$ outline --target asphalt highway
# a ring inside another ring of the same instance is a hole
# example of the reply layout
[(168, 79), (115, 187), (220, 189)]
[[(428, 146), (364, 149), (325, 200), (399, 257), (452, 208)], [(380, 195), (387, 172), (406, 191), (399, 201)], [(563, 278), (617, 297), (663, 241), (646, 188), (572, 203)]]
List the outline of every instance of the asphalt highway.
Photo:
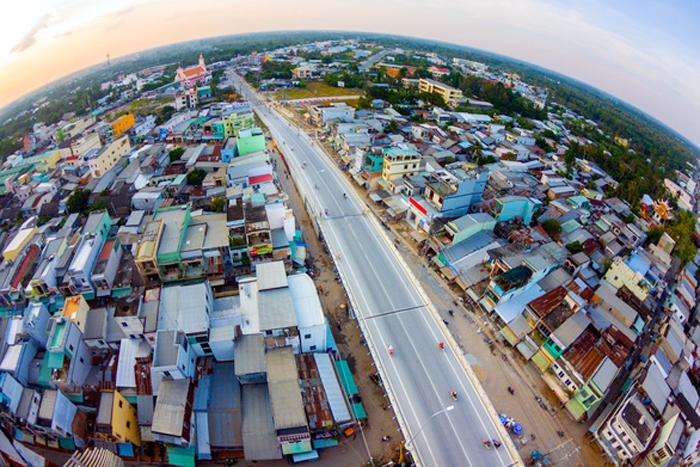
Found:
[[(278, 148), (285, 156), (302, 198), (320, 227), (335, 262), (370, 351), (384, 383), (391, 405), (398, 418), (408, 450), (412, 453), (415, 464), (421, 466), (507, 466), (523, 464), (499, 423), (496, 412), (462, 357), (428, 299), (386, 235), (380, 222), (348, 185), (348, 181), (332, 160), (328, 158), (308, 136), (259, 99), (257, 95), (232, 72), (228, 72), (229, 79), (251, 105), (276, 140)], [(502, 440), (501, 449), (485, 449), (483, 438)], [(457, 391), (457, 401), (450, 396), (451, 390)], [(445, 342), (444, 350), (439, 349), (438, 342)], [(389, 346), (393, 347), (393, 357), (388, 350)]]

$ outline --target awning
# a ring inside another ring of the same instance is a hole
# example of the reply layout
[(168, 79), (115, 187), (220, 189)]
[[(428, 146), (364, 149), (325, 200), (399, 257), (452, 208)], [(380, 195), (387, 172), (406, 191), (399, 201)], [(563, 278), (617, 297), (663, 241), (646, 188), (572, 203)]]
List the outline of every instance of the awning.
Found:
[(520, 340), (510, 329), (508, 326), (506, 326), (500, 330), (501, 335), (505, 338), (508, 343), (513, 346), (517, 345)]
[(441, 273), (450, 281), (454, 280), (456, 278), (456, 274), (449, 266), (445, 266), (440, 269)]
[(351, 409), (355, 419), (366, 419), (367, 415), (365, 410), (361, 403), (352, 403), (351, 405)]
[(347, 362), (348, 361), (342, 360), (338, 361), (335, 361), (336, 368), (344, 390), (347, 396), (358, 395), (358, 390), (356, 384), (355, 384)]
[(195, 467), (195, 449), (193, 448), (172, 447), (167, 449), (168, 459), (169, 464), (181, 467)]
[(455, 280), (455, 284), (459, 286), (463, 291), (467, 289), (468, 286), (464, 283), (461, 277), (457, 277)]
[(339, 444), (338, 440), (331, 438), (327, 439), (321, 439), (313, 440), (313, 445), (314, 449), (319, 449), (338, 446)]
[(431, 258), (431, 263), (435, 265), (439, 268), (443, 268), (445, 267), (445, 263), (436, 255)]

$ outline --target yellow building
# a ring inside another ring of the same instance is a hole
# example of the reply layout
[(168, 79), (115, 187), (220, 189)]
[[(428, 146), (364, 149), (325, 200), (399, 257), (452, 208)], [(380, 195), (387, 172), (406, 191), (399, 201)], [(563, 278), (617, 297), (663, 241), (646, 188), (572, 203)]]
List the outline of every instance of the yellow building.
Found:
[(88, 155), (88, 164), (92, 176), (96, 178), (100, 178), (108, 171), (115, 166), (119, 159), (130, 152), (131, 148), (127, 134), (113, 141), (99, 151), (94, 152)]
[(156, 280), (160, 279), (157, 261), (157, 252), (164, 226), (162, 218), (146, 222), (141, 240), (138, 245), (135, 257), (136, 266), (143, 278), (147, 281)]
[(615, 257), (604, 277), (606, 281), (613, 285), (616, 289), (620, 289), (623, 285), (639, 300), (643, 302), (647, 298), (651, 291), (650, 287), (643, 277), (631, 269), (621, 257)]
[(111, 426), (112, 424), (112, 435), (118, 442), (125, 443), (129, 442), (139, 446), (141, 445), (140, 430), (138, 423), (137, 411), (135, 407), (130, 404), (119, 392), (115, 390), (113, 401)]
[(62, 316), (73, 321), (84, 334), (87, 314), (90, 308), (86, 301), (82, 295), (67, 297), (65, 300)]
[(384, 162), (382, 173), (382, 178), (387, 182), (404, 177), (417, 175), (421, 169), (421, 155), (416, 151), (408, 149), (391, 148), (385, 153)]
[(463, 98), (462, 91), (440, 82), (430, 79), (421, 78), (419, 81), (419, 92), (432, 93), (434, 92), (440, 95), (446, 103)]
[(45, 153), (41, 156), (41, 163), (37, 167), (37, 171), (42, 172), (47, 172), (48, 170), (52, 170), (56, 168), (57, 164), (61, 159), (61, 151), (57, 149), (58, 150), (49, 151)]
[(135, 122), (133, 114), (125, 114), (120, 117), (111, 124), (112, 127), (113, 137), (117, 138), (132, 127), (134, 126)]
[(94, 149), (99, 150), (102, 146), (100, 139), (99, 134), (94, 132), (82, 136), (76, 140), (71, 144), (70, 155), (80, 158), (84, 157), (90, 150)]
[(19, 230), (2, 252), (4, 259), (10, 261), (15, 261), (18, 255), (38, 232), (38, 228), (34, 227)]

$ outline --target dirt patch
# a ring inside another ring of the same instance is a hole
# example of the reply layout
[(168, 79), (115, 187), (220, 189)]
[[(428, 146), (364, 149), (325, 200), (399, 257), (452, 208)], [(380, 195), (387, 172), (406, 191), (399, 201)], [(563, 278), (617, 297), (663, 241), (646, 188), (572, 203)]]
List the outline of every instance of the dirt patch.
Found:
[(482, 366), (478, 365), (471, 365), (471, 367), (477, 377), (482, 384), (486, 382), (488, 378), (488, 374), (487, 372)]

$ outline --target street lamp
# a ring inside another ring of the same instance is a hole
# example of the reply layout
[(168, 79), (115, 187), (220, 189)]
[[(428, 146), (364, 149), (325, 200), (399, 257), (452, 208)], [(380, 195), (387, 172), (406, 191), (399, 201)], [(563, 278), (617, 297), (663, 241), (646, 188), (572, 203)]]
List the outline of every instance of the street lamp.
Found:
[(401, 457), (403, 457), (403, 447), (407, 445), (413, 441), (422, 431), (433, 418), (440, 414), (448, 412), (454, 409), (455, 407), (454, 405), (450, 405), (441, 410), (434, 413), (425, 421), (416, 433), (407, 440), (401, 445)]

